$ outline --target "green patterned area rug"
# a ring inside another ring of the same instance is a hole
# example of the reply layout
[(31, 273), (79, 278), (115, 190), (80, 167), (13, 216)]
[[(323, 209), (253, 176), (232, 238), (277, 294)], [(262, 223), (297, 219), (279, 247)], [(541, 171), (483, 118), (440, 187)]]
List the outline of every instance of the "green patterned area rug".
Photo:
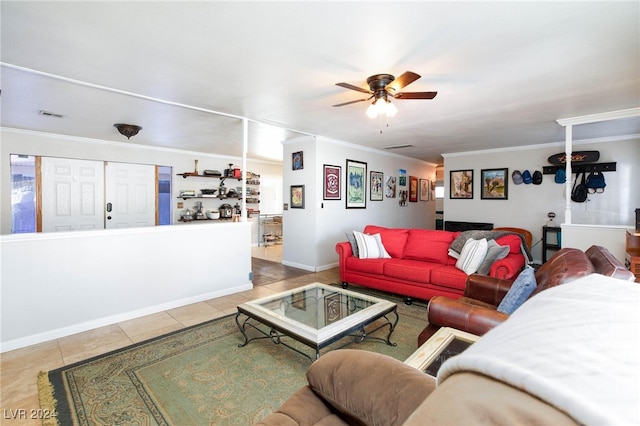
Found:
[[(176, 426), (207, 425), (249, 425), (262, 419), (276, 409), (297, 389), (306, 384), (305, 373), (310, 365), (310, 360), (290, 349), (266, 339), (251, 341), (246, 347), (237, 347), (244, 341), (235, 322), (235, 314), (188, 328), (40, 375), (39, 380), (41, 408), (57, 411), (59, 425), (172, 425)], [(396, 348), (371, 339), (358, 344), (348, 336), (320, 353), (342, 346), (388, 354), (401, 361), (407, 358), (416, 350), (418, 335), (426, 325), (425, 304), (404, 305), (402, 299), (384, 296), (398, 304), (399, 322), (390, 340), (397, 343)], [(313, 349), (287, 339), (287, 343), (313, 356)], [(386, 329), (381, 329), (374, 334), (386, 337)], [(367, 329), (376, 328), (373, 322)]]

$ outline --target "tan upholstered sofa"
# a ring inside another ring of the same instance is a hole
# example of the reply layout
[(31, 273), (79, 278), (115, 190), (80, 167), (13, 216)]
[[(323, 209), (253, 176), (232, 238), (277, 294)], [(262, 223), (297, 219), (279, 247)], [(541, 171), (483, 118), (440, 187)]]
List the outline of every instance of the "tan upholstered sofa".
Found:
[(637, 385), (640, 381), (640, 347), (637, 340), (637, 331), (640, 327), (640, 285), (594, 273), (566, 284), (548, 289), (526, 301), (508, 320), (489, 331), (461, 355), (451, 358), (442, 365), (436, 379), (391, 357), (359, 350), (338, 350), (327, 353), (311, 365), (307, 373), (308, 385), (300, 389), (277, 410), (258, 424), (267, 426), (324, 425), (471, 425), (520, 424), (533, 425), (640, 424), (640, 413), (637, 409), (640, 397)]

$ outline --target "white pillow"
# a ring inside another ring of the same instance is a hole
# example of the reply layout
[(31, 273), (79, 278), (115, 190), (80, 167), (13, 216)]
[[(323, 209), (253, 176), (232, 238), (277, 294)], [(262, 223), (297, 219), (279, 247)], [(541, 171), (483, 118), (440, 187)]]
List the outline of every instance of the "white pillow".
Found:
[(377, 258), (390, 258), (391, 256), (387, 252), (384, 247), (381, 240), (380, 234), (369, 235), (357, 231), (353, 232), (358, 248), (358, 256), (360, 259)]
[(448, 250), (448, 255), (453, 258), (458, 259), (460, 258), (460, 253), (459, 253), (454, 250), (450, 248)]
[(487, 254), (488, 248), (488, 243), (486, 237), (480, 240), (468, 239), (465, 243), (463, 248), (461, 251), (460, 256), (456, 263), (456, 268), (457, 268), (463, 271), (468, 275), (475, 273), (482, 263)]

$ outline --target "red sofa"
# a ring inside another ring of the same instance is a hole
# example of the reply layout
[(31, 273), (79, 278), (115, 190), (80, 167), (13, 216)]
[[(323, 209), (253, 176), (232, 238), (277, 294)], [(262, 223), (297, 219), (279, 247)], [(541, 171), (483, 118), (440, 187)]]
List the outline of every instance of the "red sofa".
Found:
[[(437, 230), (391, 228), (368, 225), (363, 232), (370, 235), (380, 234), (383, 245), (392, 258), (370, 259), (360, 259), (353, 255), (351, 244), (347, 241), (336, 243), (336, 250), (339, 256), (340, 279), (345, 287), (349, 284), (353, 284), (380, 290), (412, 298), (428, 300), (437, 295), (458, 298), (464, 294), (467, 276), (464, 272), (456, 268), (456, 259), (448, 255), (449, 246), (460, 233)], [(510, 246), (510, 252), (506, 257), (497, 261), (492, 265), (489, 275), (497, 278), (508, 279), (514, 278), (526, 263), (521, 250), (522, 240), (520, 236), (514, 233), (496, 239), (497, 244)]]

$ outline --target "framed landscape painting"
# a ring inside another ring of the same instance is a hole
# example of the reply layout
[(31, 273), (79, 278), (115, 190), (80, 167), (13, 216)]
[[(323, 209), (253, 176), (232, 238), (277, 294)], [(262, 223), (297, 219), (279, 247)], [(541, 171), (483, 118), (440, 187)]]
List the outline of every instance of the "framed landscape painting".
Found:
[(481, 199), (506, 200), (508, 199), (508, 168), (503, 168), (499, 169), (482, 169), (481, 172), (482, 184)]
[(366, 187), (367, 163), (348, 159), (346, 162), (346, 208), (366, 208)]

